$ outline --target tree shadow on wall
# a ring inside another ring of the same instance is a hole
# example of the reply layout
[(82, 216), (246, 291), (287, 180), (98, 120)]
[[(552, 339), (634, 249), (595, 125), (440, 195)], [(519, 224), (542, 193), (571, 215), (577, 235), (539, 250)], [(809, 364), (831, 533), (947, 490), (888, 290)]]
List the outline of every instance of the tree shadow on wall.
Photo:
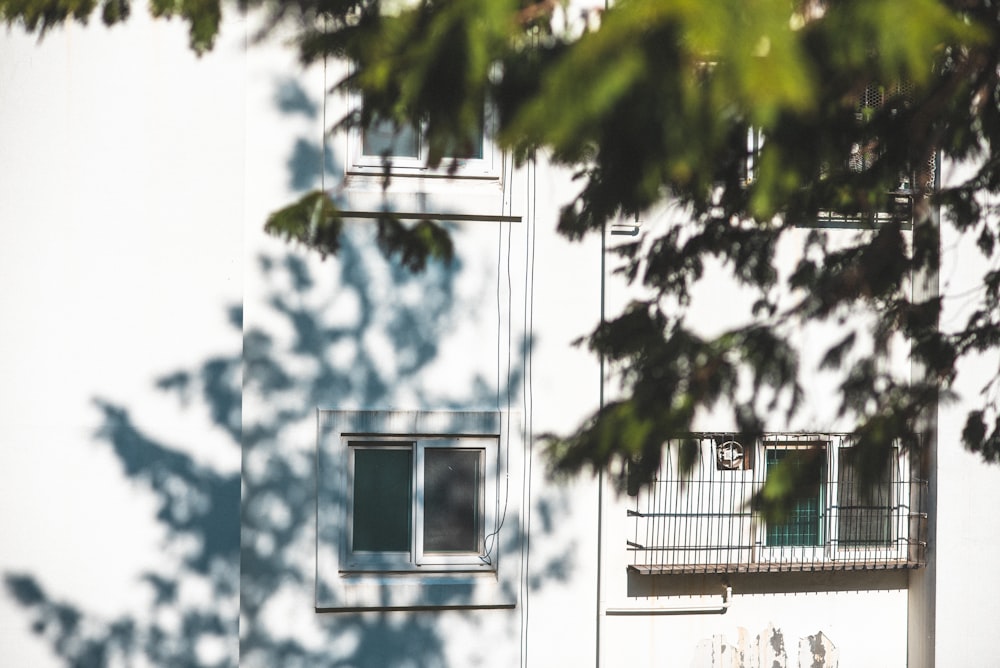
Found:
[[(163, 553), (136, 584), (149, 589), (149, 609), (108, 618), (48, 592), (35, 573), (7, 573), (6, 589), (22, 606), (32, 628), (68, 666), (84, 668), (118, 665), (198, 667), (247, 666), (351, 666), (379, 668), (448, 665), (440, 613), (316, 613), (312, 598), (315, 574), (315, 409), (402, 406), (439, 410), (521, 408), (525, 351), (519, 350), (494, 379), (475, 374), (459, 384), (442, 378), (436, 365), (465, 351), (442, 348), (443, 336), (496, 298), (496, 281), (474, 273), (457, 260), (450, 265), (433, 263), (419, 276), (383, 258), (369, 238), (347, 237), (338, 256), (319, 264), (290, 253), (260, 257), (255, 286), (246, 290), (257, 299), (227, 310), (229, 324), (243, 333), (243, 350), (209, 358), (156, 379), (156, 387), (187, 410), (207, 412), (211, 421), (242, 453), (242, 475), (223, 473), (197, 462), (168, 435), (151, 434), (137, 427), (127, 405), (104, 398), (94, 400), (102, 422), (95, 436), (101, 447), (110, 447), (122, 466), (123, 483), (133, 483), (157, 500), (155, 521), (164, 531)], [(333, 158), (315, 139), (297, 138), (287, 164), (293, 189), (317, 187), (317, 172), (337, 173)], [(569, 541), (559, 557), (534, 561), (523, 576), (522, 610), (528, 591), (568, 577), (575, 546)], [(295, 81), (277, 81), (274, 104), (291, 119), (314, 123), (321, 107)], [(532, 531), (538, 534), (554, 531), (567, 507), (558, 490), (535, 490), (532, 501), (540, 520)], [(515, 625), (503, 636), (511, 642), (520, 635)], [(520, 611), (505, 616), (516, 625)]]
[[(519, 635), (517, 611), (416, 611), (318, 612), (314, 610), (316, 534), (316, 408), (384, 408), (497, 410), (498, 400), (519, 409), (524, 366), (518, 352), (503, 373), (499, 393), (496, 380), (471, 371), (465, 378), (451, 377), (446, 363), (469, 353), (448, 347), (448, 334), (495, 299), (496, 281), (486, 270), (480, 276), (457, 260), (450, 265), (432, 263), (419, 275), (385, 260), (366, 236), (372, 230), (360, 228), (360, 238), (347, 233), (335, 263), (309, 264), (294, 256), (260, 259), (261, 271), (266, 280), (268, 312), (283, 316), (277, 321), (254, 317), (245, 334), (242, 530), (241, 537), (241, 664), (251, 666), (446, 666), (450, 659), (442, 630), (459, 621), (474, 626), (488, 618), (510, 625), (504, 636), (516, 645)], [(531, 587), (567, 577), (571, 564), (572, 545), (558, 558), (532, 566)], [(557, 494), (541, 494), (536, 502), (558, 515), (564, 507)], [(448, 383), (437, 382), (442, 374), (450, 377)]]
[[(142, 664), (142, 659), (156, 666), (236, 666), (238, 615), (238, 515), (240, 483), (237, 473), (224, 474), (201, 464), (184, 451), (138, 429), (126, 408), (103, 398), (94, 401), (102, 420), (95, 438), (112, 449), (126, 478), (154, 495), (158, 505), (154, 521), (166, 530), (162, 556), (141, 577), (138, 585), (149, 588), (150, 609), (108, 619), (50, 595), (33, 574), (6, 573), (6, 588), (28, 613), (33, 631), (46, 640), (55, 654), (70, 666), (83, 668)], [(238, 447), (241, 427), (240, 364), (239, 354), (209, 358), (193, 371), (178, 371), (157, 381), (158, 388), (188, 398), (194, 393), (209, 409), (213, 424), (227, 433), (233, 447)], [(232, 326), (241, 328), (241, 309), (233, 308), (229, 313)]]
[[(288, 184), (292, 191), (304, 192), (320, 187), (322, 183), (321, 174), (334, 174), (342, 172), (342, 168), (338, 166), (331, 151), (326, 150), (314, 137), (300, 135), (296, 139), (286, 164), (288, 172)], [(314, 100), (293, 77), (277, 81), (274, 102), (278, 110), (287, 117), (308, 121), (314, 128), (316, 123), (326, 121), (321, 116), (323, 109), (321, 101)]]
[[(317, 613), (313, 607), (315, 560), (315, 411), (317, 407), (386, 406), (416, 397), (428, 408), (496, 409), (496, 380), (476, 376), (452, 393), (439, 393), (423, 386), (440, 357), (442, 335), (470, 313), (469, 299), (491, 299), (491, 294), (460, 297), (454, 281), (469, 278), (460, 265), (432, 265), (419, 276), (386, 261), (378, 252), (345, 239), (342, 254), (334, 261), (313, 265), (293, 255), (259, 258), (262, 301), (246, 306), (258, 310), (252, 327), (244, 329), (242, 307), (229, 310), (231, 326), (244, 330), (243, 354), (212, 357), (189, 369), (174, 370), (155, 381), (167, 401), (178, 401), (189, 410), (206, 410), (213, 424), (242, 448), (242, 478), (206, 467), (162, 437), (145, 432), (135, 424), (126, 405), (102, 398), (94, 401), (102, 419), (96, 441), (116, 454), (125, 479), (152, 493), (158, 502), (154, 521), (165, 530), (164, 559), (158, 559), (136, 585), (149, 588), (150, 609), (109, 619), (51, 594), (33, 573), (7, 573), (7, 590), (23, 606), (32, 628), (68, 666), (85, 668), (114, 665), (197, 666), (448, 666), (440, 613)], [(532, 566), (531, 588), (568, 576), (573, 550), (571, 544), (561, 557)], [(517, 403), (523, 379), (521, 360), (514, 360), (499, 393)], [(541, 493), (535, 503), (558, 515), (562, 501)], [(516, 625), (505, 637), (518, 638)]]

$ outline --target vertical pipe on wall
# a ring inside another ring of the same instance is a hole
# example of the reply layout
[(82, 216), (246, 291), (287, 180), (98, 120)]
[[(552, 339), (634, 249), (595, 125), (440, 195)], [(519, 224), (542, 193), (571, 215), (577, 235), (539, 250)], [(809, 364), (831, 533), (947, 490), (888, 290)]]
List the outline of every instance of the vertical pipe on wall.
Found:
[[(926, 513), (926, 525), (916, 532), (917, 539), (925, 541), (924, 554), (926, 565), (922, 568), (916, 568), (909, 571), (907, 594), (907, 667), (912, 668), (935, 668), (936, 566), (937, 456), (938, 408), (937, 403), (921, 417), (920, 431), (924, 439), (919, 456), (911, 460), (911, 479), (918, 476), (928, 482), (922, 499), (912, 497), (921, 493), (920, 484), (911, 486), (910, 512)], [(913, 302), (939, 298), (939, 275), (937, 269), (928, 269), (913, 277)], [(932, 206), (925, 194), (923, 203), (928, 209), (927, 216), (937, 235), (938, 253), (941, 254), (940, 235), (940, 210)], [(932, 189), (938, 189), (940, 181), (941, 156), (935, 160)], [(911, 372), (915, 381), (925, 377), (927, 371), (920, 364), (914, 364)], [(911, 538), (915, 528), (911, 520)], [(914, 202), (914, 213), (919, 209)], [(916, 505), (921, 500), (923, 505)]]
[[(533, 420), (533, 368), (531, 338), (534, 330), (533, 317), (534, 264), (537, 198), (537, 166), (533, 158), (525, 164), (526, 189), (525, 196), (525, 269), (524, 312), (522, 351), (524, 370), (522, 375), (524, 411), (523, 465), (522, 508), (523, 517), (521, 549), (521, 576), (520, 619), (521, 667), (528, 666), (529, 598), (530, 594), (529, 579), (531, 523), (531, 491)], [(513, 165), (510, 178), (513, 179)]]
[[(600, 668), (601, 652), (601, 619), (603, 568), (602, 554), (603, 526), (603, 498), (604, 476), (603, 470), (598, 471), (598, 482), (597, 515), (598, 519), (597, 534), (597, 573), (595, 611), (595, 665)], [(600, 322), (602, 326), (605, 320), (606, 238), (606, 221), (602, 226), (601, 234), (600, 263), (601, 278), (600, 283)], [(603, 352), (599, 356), (599, 410), (604, 408), (604, 382), (605, 362)], [(604, 0), (604, 7), (605, 12), (609, 9), (610, 0)]]
[[(597, 571), (595, 614), (595, 665), (599, 668), (601, 660), (601, 621), (603, 566), (602, 558), (603, 502), (604, 474), (603, 470), (598, 470), (597, 524)], [(606, 225), (602, 225), (600, 259), (600, 321), (602, 325), (605, 320), (606, 238)], [(604, 405), (605, 360), (602, 352), (599, 356), (599, 409), (603, 409)]]

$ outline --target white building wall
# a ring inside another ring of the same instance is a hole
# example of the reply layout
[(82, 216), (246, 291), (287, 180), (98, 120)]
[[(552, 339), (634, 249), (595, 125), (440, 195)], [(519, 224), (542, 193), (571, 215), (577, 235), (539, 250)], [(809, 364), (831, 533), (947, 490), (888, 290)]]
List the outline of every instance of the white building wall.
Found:
[[(1000, 369), (1000, 356), (995, 353), (962, 359), (955, 388), (959, 400), (940, 405), (938, 419), (938, 467), (936, 539), (935, 545), (936, 581), (934, 588), (935, 612), (934, 655), (938, 666), (993, 665), (998, 659), (990, 623), (1000, 612), (1000, 604), (989, 574), (995, 555), (1000, 553), (1000, 536), (992, 510), (1000, 504), (1000, 467), (984, 464), (980, 456), (966, 451), (961, 444), (961, 434), (969, 409), (991, 405), (997, 410), (996, 388), (991, 395), (983, 395), (982, 390)], [(971, 238), (960, 238), (944, 220), (941, 243), (943, 254), (939, 281), (943, 302), (941, 325), (945, 330), (964, 325), (974, 303), (971, 298), (981, 286), (981, 276), (988, 268)], [(942, 183), (946, 185), (970, 175), (969, 167), (947, 164), (942, 167)], [(995, 200), (983, 202), (996, 206)]]
[(229, 314), (241, 301), (245, 78), (244, 27), (238, 18), (227, 24), (216, 51), (199, 59), (190, 53), (184, 28), (176, 22), (153, 22), (140, 10), (126, 28), (70, 27), (54, 31), (41, 42), (16, 28), (0, 31), (0, 417), (0, 666), (99, 665), (193, 663), (212, 666), (236, 658), (238, 519), (240, 327)]

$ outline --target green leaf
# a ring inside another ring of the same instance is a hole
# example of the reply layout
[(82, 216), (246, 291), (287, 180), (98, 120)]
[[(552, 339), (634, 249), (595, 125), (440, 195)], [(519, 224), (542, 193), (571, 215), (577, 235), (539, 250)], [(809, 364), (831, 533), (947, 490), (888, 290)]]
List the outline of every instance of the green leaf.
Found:
[(273, 213), (268, 218), (264, 228), (267, 233), (282, 238), (287, 241), (301, 243), (319, 252), (324, 259), (328, 254), (334, 254), (340, 249), (340, 235), (343, 223), (338, 209), (326, 193), (319, 191), (315, 191), (303, 196), (300, 200)]

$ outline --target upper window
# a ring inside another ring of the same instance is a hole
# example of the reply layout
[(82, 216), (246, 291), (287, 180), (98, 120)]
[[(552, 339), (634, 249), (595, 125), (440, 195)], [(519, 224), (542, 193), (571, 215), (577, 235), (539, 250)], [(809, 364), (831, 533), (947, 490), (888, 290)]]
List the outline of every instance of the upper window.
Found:
[[(398, 126), (390, 121), (378, 120), (361, 132), (361, 158), (369, 160), (375, 158), (380, 160), (384, 157), (394, 158), (407, 165), (404, 161), (426, 159), (427, 152), (422, 132), (413, 126)], [(484, 127), (481, 125), (463, 142), (457, 144), (446, 151), (446, 159), (463, 161), (484, 159)], [(423, 166), (421, 162), (413, 166)]]
[(403, 177), (413, 176), (455, 178), (475, 178), (494, 179), (499, 178), (499, 161), (496, 148), (492, 141), (493, 125), (492, 113), (486, 111), (478, 128), (467, 138), (446, 149), (440, 165), (434, 169), (428, 168), (428, 147), (421, 127), (401, 126), (389, 120), (377, 120), (367, 127), (351, 133), (349, 173), (382, 175), (387, 167), (392, 175)]
[[(870, 227), (895, 221), (901, 221), (905, 226), (912, 223), (914, 194), (928, 191), (935, 185), (936, 159), (932, 154), (923, 163), (912, 165), (912, 171), (900, 173), (893, 183), (887, 186), (878, 206), (878, 210), (862, 212), (841, 206), (816, 210), (814, 221), (803, 223), (807, 226), (842, 228)], [(825, 164), (818, 175), (821, 182), (835, 173), (862, 174), (875, 167), (883, 151), (876, 136), (853, 142), (845, 151), (840, 161)], [(877, 83), (870, 83), (858, 92), (854, 104), (854, 117), (859, 127), (863, 127), (891, 100), (904, 100), (910, 95), (907, 84), (899, 84), (889, 89)], [(746, 156), (743, 168), (743, 183), (750, 186), (757, 178), (761, 153), (766, 143), (766, 138), (759, 128), (752, 128), (747, 131), (745, 146)]]
[[(634, 508), (628, 511), (634, 525), (628, 543), (633, 569), (647, 573), (676, 572), (745, 572), (828, 569), (907, 568), (923, 565), (926, 546), (921, 511), (927, 482), (912, 478), (906, 455), (894, 450), (877, 479), (862, 484), (851, 462), (853, 444), (848, 434), (769, 435), (743, 443), (736, 435), (694, 435), (702, 456), (689, 476), (681, 475), (675, 456), (677, 448), (667, 447), (657, 479), (637, 493)], [(812, 483), (780, 522), (766, 522), (752, 511), (751, 500), (780, 468)]]
[(510, 413), (492, 412), (368, 411), (319, 411), (317, 530), (317, 607), (321, 609), (427, 607), (510, 606), (516, 603), (519, 539), (519, 493), (514, 481), (520, 480), (523, 459), (519, 426), (511, 427)]
[[(507, 177), (510, 167), (495, 141), (497, 122), (495, 109), (484, 101), (481, 117), (468, 137), (458, 138), (440, 151), (443, 157), (433, 168), (427, 165), (431, 152), (423, 123), (409, 124), (395, 122), (395, 116), (366, 120), (366, 127), (351, 127), (330, 137), (332, 155), (337, 158), (331, 166), (336, 183), (329, 192), (344, 220), (361, 221), (390, 216), (401, 221), (430, 219), (451, 222), (476, 221), (521, 222), (523, 215), (518, 198), (511, 196), (514, 185)], [(350, 95), (338, 102), (349, 111), (359, 109), (362, 101), (361, 95)], [(333, 80), (324, 80), (325, 90), (334, 85)], [(327, 125), (333, 119), (325, 118)]]
[[(912, 216), (914, 185), (914, 174), (900, 173), (894, 184), (884, 195), (884, 205), (882, 209), (869, 214), (864, 214), (847, 211), (819, 211), (816, 222), (821, 225), (853, 227), (861, 223), (870, 224), (884, 224), (894, 220), (910, 223)], [(885, 105), (889, 97), (905, 99), (909, 94), (906, 85), (899, 85), (890, 90), (881, 84), (870, 83), (858, 94), (855, 104), (855, 118), (859, 126), (867, 125)], [(855, 174), (861, 174), (869, 171), (875, 166), (883, 151), (876, 137), (854, 142), (841, 168)], [(820, 177), (824, 179), (830, 168)]]

